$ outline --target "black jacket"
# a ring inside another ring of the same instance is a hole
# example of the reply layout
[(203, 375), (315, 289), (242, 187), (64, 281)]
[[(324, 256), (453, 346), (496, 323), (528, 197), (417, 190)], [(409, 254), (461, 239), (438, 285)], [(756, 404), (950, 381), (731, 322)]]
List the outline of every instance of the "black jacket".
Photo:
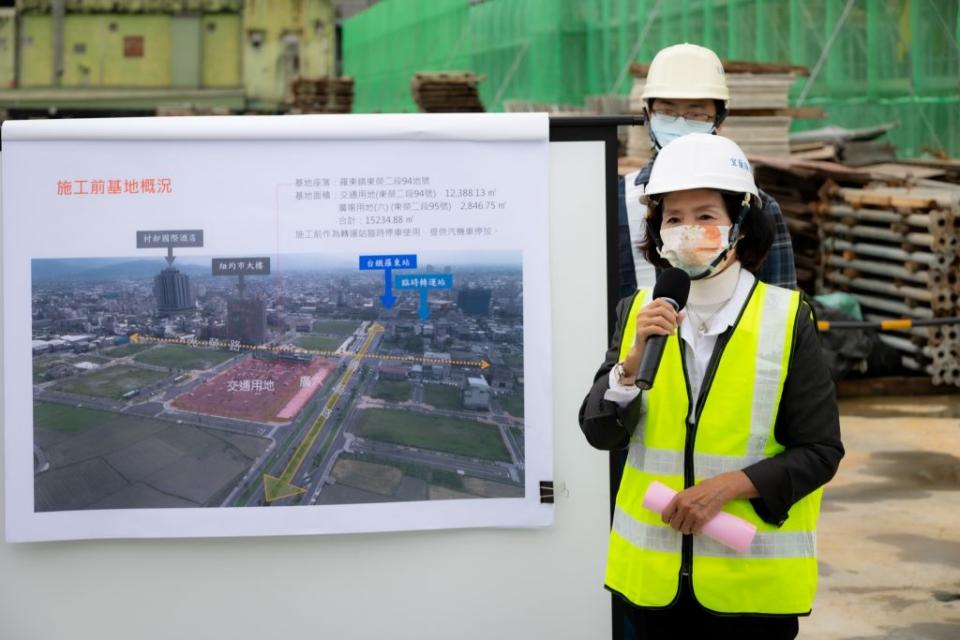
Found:
[[(786, 520), (788, 511), (793, 504), (832, 479), (845, 452), (840, 437), (839, 418), (834, 385), (823, 360), (817, 331), (809, 306), (802, 302), (797, 319), (793, 346), (775, 425), (775, 438), (785, 447), (785, 451), (742, 469), (758, 490), (760, 497), (750, 500), (762, 520), (779, 526)], [(589, 443), (598, 449), (615, 450), (627, 447), (641, 408), (640, 395), (625, 409), (602, 397), (609, 386), (609, 372), (618, 361), (622, 329), (633, 298), (624, 298), (617, 305), (617, 327), (604, 361), (595, 376), (593, 385), (582, 403), (579, 414), (580, 426)], [(725, 344), (724, 334), (718, 337), (717, 350)]]

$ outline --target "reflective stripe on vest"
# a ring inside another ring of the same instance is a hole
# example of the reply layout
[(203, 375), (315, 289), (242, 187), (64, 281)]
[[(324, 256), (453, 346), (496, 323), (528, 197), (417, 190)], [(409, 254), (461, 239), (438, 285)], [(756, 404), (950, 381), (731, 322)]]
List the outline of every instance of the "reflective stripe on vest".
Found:
[[(633, 436), (617, 499), (607, 570), (607, 586), (639, 606), (662, 607), (669, 605), (677, 595), (682, 557), (682, 536), (663, 523), (659, 516), (642, 507), (642, 497), (651, 481), (658, 480), (677, 490), (683, 490), (688, 415), (692, 421), (696, 399), (690, 402), (681, 353), (682, 343), (676, 335), (669, 336), (654, 388), (644, 394), (642, 416)], [(728, 471), (741, 469), (784, 450), (775, 438), (774, 427), (793, 342), (799, 294), (757, 282), (717, 364), (712, 380), (704, 379), (705, 400), (696, 421), (692, 459), (694, 482)], [(696, 597), (705, 608), (724, 613), (801, 614), (810, 611), (816, 586), (816, 529), (821, 489), (796, 502), (781, 529), (762, 521), (748, 500), (732, 500), (723, 510), (752, 522), (759, 530), (748, 552), (741, 555), (703, 536), (693, 536), (692, 581)], [(635, 296), (623, 328), (620, 355), (622, 361), (633, 344), (636, 314), (648, 301), (649, 291), (641, 291)]]
[[(815, 531), (800, 531), (785, 533), (757, 533), (746, 556), (773, 558), (809, 557), (815, 553), (816, 535)], [(650, 525), (633, 519), (617, 508), (615, 515), (613, 528), (621, 536), (636, 546), (659, 551), (672, 551), (679, 547), (682, 537), (680, 533), (668, 527)], [(744, 557), (737, 552), (709, 538), (697, 537), (697, 553), (706, 556), (729, 557)]]

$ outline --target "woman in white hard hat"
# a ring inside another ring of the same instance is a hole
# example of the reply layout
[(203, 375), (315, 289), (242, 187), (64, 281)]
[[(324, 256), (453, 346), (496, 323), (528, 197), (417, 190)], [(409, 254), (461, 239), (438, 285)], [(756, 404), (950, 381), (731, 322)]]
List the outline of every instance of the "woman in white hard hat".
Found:
[[(646, 189), (649, 232), (642, 250), (655, 265), (683, 269), (692, 279), (687, 305), (680, 314), (663, 298), (653, 300), (644, 289), (619, 303), (617, 331), (580, 411), (580, 426), (592, 446), (606, 450), (629, 448), (617, 499), (607, 564), (606, 587), (626, 601), (639, 638), (795, 638), (799, 617), (810, 613), (817, 582), (815, 536), (822, 486), (833, 477), (843, 453), (833, 384), (823, 361), (811, 310), (797, 292), (761, 283), (753, 274), (769, 248), (771, 231), (758, 206), (758, 192), (746, 158), (736, 143), (719, 136), (693, 132), (662, 149)], [(701, 535), (704, 525), (722, 510), (746, 520), (758, 529), (751, 546), (741, 554)], [(654, 386), (642, 393), (633, 380), (650, 336), (668, 336)], [(679, 492), (660, 515), (643, 507), (643, 497), (654, 480)]]
[[(655, 153), (672, 142), (690, 133), (716, 133), (727, 116), (730, 97), (721, 60), (711, 49), (692, 44), (679, 44), (661, 49), (650, 64), (643, 91), (644, 112)], [(788, 229), (777, 201), (763, 191), (758, 191), (760, 209), (772, 225), (774, 236), (766, 258), (757, 270), (757, 278), (766, 283), (793, 289), (797, 288), (794, 255)], [(640, 207), (639, 200), (651, 175), (651, 171), (657, 160), (657, 154), (641, 170), (624, 176), (620, 192), (620, 253), (622, 290), (625, 295), (637, 286), (628, 223), (628, 210)]]

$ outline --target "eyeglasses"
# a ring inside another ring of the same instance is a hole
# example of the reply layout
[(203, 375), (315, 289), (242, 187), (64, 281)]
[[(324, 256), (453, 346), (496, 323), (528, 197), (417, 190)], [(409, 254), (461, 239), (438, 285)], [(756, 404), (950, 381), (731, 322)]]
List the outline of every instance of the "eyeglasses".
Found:
[(683, 117), (685, 120), (706, 123), (710, 123), (715, 120), (715, 116), (704, 112), (680, 112), (669, 109), (655, 109), (653, 113), (663, 118), (669, 123), (676, 122), (678, 118)]

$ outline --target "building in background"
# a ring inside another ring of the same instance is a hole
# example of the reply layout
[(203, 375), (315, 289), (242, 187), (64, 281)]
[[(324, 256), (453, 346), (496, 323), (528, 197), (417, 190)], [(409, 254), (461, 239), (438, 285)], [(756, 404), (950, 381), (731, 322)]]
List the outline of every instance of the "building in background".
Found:
[(79, 111), (139, 113), (205, 109), (220, 112), (273, 111), (282, 109), (293, 78), (322, 78), (335, 73), (335, 9), (332, 0), (163, 0), (119, 2), (108, 0), (17, 0), (15, 9), (0, 9), (0, 106), (15, 116), (39, 111), (50, 114)]
[(16, 21), (16, 9), (4, 6), (0, 11), (0, 90), (13, 88), (15, 86), (17, 50)]
[(335, 51), (334, 32), (336, 20), (333, 5), (329, 0), (296, 0), (292, 1), (246, 0), (243, 10), (244, 31), (243, 56), (243, 84), (249, 105), (254, 108), (260, 106), (269, 108), (286, 98), (292, 80), (299, 77), (310, 78), (331, 77), (335, 71)]
[(236, 340), (245, 345), (261, 345), (267, 341), (267, 317), (266, 304), (263, 299), (254, 297), (248, 298), (242, 298), (236, 297), (228, 301), (226, 328), (228, 340)]
[(489, 410), (490, 400), (491, 395), (489, 386), (485, 379), (481, 376), (475, 377), (468, 377), (465, 386), (462, 390), (462, 396), (463, 406), (468, 409), (481, 410)]
[(189, 277), (173, 267), (169, 267), (162, 270), (154, 279), (154, 293), (157, 304), (157, 311), (160, 316), (167, 316), (195, 309), (195, 300), (191, 289)]
[(489, 315), (492, 290), (483, 288), (464, 288), (459, 291), (457, 301), (457, 305), (465, 314), (476, 316), (485, 316)]
[[(301, 0), (16, 0), (14, 8), (0, 7), (0, 108), (13, 118), (46, 115), (286, 112), (290, 80), (346, 76), (356, 79), (349, 89), (350, 109), (357, 112), (417, 112), (410, 85), (415, 72), (468, 71), (485, 76), (477, 89), (486, 111), (580, 111), (622, 105), (631, 88), (630, 63), (648, 63), (659, 48), (685, 41), (710, 47), (723, 59), (804, 65), (812, 75), (796, 79), (791, 89), (791, 105), (825, 109), (831, 125), (855, 128), (897, 121), (901, 126), (888, 134), (903, 158), (929, 153), (960, 157), (960, 90), (960, 0), (818, 0), (683, 0)], [(821, 121), (796, 119), (793, 131), (821, 127)]]

